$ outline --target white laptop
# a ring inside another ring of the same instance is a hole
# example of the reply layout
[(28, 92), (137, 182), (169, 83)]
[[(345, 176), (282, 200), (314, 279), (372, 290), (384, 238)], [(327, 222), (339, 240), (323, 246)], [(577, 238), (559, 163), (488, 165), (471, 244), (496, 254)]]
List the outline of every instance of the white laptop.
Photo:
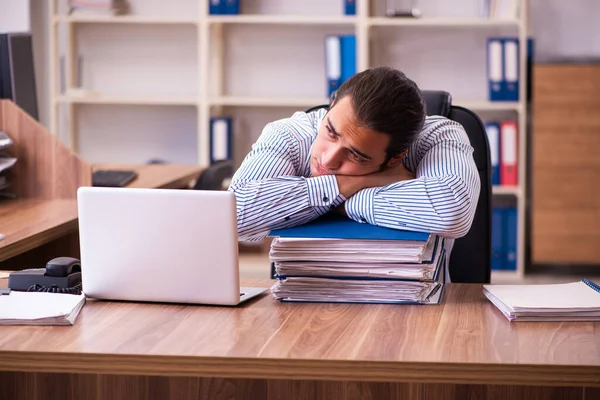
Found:
[(240, 288), (238, 254), (238, 244), (235, 194), (225, 191), (216, 191), (91, 187), (80, 187), (77, 192), (83, 292), (87, 297), (101, 299), (116, 300), (227, 305), (236, 305), (264, 292), (268, 288)]

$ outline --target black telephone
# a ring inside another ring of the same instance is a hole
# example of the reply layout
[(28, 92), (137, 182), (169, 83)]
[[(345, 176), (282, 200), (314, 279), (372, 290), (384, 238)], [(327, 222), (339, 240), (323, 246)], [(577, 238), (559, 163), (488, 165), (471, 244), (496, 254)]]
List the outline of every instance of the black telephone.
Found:
[(81, 264), (80, 260), (70, 257), (58, 257), (49, 261), (44, 268), (29, 269), (10, 273), (8, 282), (8, 286), (11, 290), (18, 291), (34, 291), (75, 294), (80, 294), (82, 289), (81, 280)]

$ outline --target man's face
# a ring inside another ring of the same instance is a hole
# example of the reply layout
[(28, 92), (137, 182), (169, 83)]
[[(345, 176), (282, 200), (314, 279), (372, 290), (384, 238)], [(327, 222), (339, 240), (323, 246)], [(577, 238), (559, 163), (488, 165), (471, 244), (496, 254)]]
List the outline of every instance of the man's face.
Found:
[(312, 176), (333, 175), (364, 175), (379, 171), (386, 158), (386, 150), (390, 139), (389, 135), (373, 131), (365, 127), (357, 126), (350, 96), (345, 96), (337, 101), (326, 115), (320, 127), (318, 135), (312, 147), (310, 168)]

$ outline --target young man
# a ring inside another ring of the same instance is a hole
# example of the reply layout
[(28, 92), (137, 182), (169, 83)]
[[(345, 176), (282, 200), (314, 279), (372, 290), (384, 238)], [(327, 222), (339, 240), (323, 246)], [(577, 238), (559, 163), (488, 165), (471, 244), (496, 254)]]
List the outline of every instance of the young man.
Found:
[(470, 229), (479, 196), (480, 182), (468, 137), (460, 124), (442, 117), (426, 117), (425, 104), (417, 85), (401, 72), (387, 67), (379, 67), (360, 72), (345, 82), (339, 89), (330, 109), (308, 113), (298, 112), (291, 117), (268, 124), (233, 177), (229, 189), (236, 194), (239, 240), (254, 241), (264, 238), (270, 230), (304, 224), (328, 212), (339, 212), (356, 221), (393, 228), (431, 232), (450, 238), (463, 237)]

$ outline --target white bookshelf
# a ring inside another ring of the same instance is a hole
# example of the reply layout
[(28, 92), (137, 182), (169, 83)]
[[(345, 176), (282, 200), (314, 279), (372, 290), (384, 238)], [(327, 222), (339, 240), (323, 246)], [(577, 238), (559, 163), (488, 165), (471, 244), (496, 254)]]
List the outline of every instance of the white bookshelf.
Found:
[[(343, 1), (240, 0), (241, 15), (208, 15), (208, 0), (130, 0), (133, 14), (121, 16), (91, 15), (66, 15), (64, 0), (51, 0), (49, 41), (50, 59), (50, 129), (72, 148), (95, 161), (139, 162), (172, 143), (167, 153), (176, 154), (184, 148), (187, 159), (206, 167), (208, 160), (209, 118), (214, 115), (229, 114), (234, 116), (234, 133), (236, 140), (235, 161), (239, 162), (266, 123), (312, 106), (327, 103), (323, 40), (326, 34), (355, 33), (357, 38), (357, 67), (359, 71), (377, 65), (391, 65), (404, 71), (424, 89), (448, 90), (454, 98), (453, 102), (490, 118), (497, 114), (519, 121), (519, 186), (493, 188), (494, 195), (514, 196), (518, 210), (518, 269), (510, 273), (521, 278), (524, 272), (525, 229), (526, 145), (525, 129), (527, 125), (525, 72), (528, 0), (522, 0), (519, 19), (480, 18), (477, 14), (477, 0), (446, 2), (439, 0), (421, 0), (423, 16), (417, 19), (384, 17), (384, 0), (357, 1), (357, 16), (343, 16)], [(494, 35), (518, 35), (521, 53), (519, 102), (491, 102), (487, 100), (487, 78), (485, 74), (485, 38)], [(103, 134), (118, 141), (114, 146), (127, 142), (130, 148), (113, 153), (101, 146)], [(83, 54), (83, 74), (77, 75), (78, 56)], [(151, 123), (129, 119), (146, 116)], [(131, 159), (116, 159), (115, 153), (125, 158), (131, 152)], [(158, 140), (153, 148), (148, 138)], [(152, 130), (158, 124), (163, 131)]]

